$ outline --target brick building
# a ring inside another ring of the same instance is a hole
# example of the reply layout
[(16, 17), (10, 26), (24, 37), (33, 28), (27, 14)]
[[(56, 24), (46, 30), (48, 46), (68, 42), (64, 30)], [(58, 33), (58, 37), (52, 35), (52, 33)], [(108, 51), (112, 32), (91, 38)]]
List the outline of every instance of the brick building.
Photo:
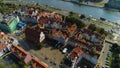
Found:
[(38, 59), (39, 58), (33, 57), (29, 54), (31, 53), (29, 53), (17, 45), (12, 45), (11, 50), (12, 54), (25, 64), (31, 63), (30, 64), (30, 66), (33, 68), (49, 68), (48, 65)]
[(27, 26), (25, 30), (26, 39), (35, 43), (39, 42), (40, 38), (40, 34), (41, 32), (40, 28), (36, 25), (37, 26), (31, 26), (33, 27)]

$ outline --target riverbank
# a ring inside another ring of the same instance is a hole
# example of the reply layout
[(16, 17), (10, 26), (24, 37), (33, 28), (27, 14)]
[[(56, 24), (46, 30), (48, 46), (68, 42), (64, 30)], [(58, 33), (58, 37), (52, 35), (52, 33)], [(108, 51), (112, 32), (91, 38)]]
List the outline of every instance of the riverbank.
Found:
[[(63, 10), (58, 8), (51, 7), (47, 5), (43, 5), (35, 2), (25, 2), (25, 1), (19, 1), (19, 2), (18, 1), (5, 1), (7, 3), (9, 2), (9, 3), (15, 3), (19, 5), (25, 5), (25, 6), (29, 6), (29, 7), (35, 7), (35, 8), (38, 8), (45, 11), (48, 11), (48, 12), (54, 12), (54, 13), (57, 13), (64, 16), (68, 16), (70, 14), (70, 11)], [(104, 27), (106, 29), (106, 26), (109, 28), (111, 28), (109, 30), (112, 29), (112, 26), (118, 25), (119, 26), (118, 24), (109, 21), (102, 21), (103, 20), (97, 19), (97, 18), (93, 18), (94, 17), (86, 16), (86, 18), (90, 18), (92, 20), (92, 19), (96, 19), (96, 21), (88, 21), (92, 23), (92, 22), (96, 22), (95, 24), (103, 28)], [(76, 15), (80, 16), (81, 14), (75, 13)], [(97, 23), (97, 21), (100, 22), (102, 21), (102, 23)], [(108, 25), (105, 24), (108, 24)], [(103, 25), (105, 25), (103, 26)], [(109, 27), (108, 26), (109, 25)], [(74, 12), (73, 12), (74, 13)], [(107, 29), (108, 30), (108, 29)]]
[(6, 3), (13, 3), (19, 5), (25, 6), (38, 8), (44, 11), (53, 12), (54, 10), (54, 13), (59, 13), (57, 14), (68, 16), (69, 15), (68, 11), (64, 11), (64, 10), (57, 8), (52, 7), (54, 6), (43, 5), (35, 2), (31, 2), (19, 1), (11, 1), (7, 0), (3, 2)]
[(68, 0), (62, 0), (64, 1), (74, 3), (80, 5), (85, 5), (95, 7), (100, 7), (101, 8), (105, 6), (106, 2), (105, 1), (99, 2), (79, 2)]
[[(58, 8), (51, 7), (47, 5), (43, 5), (35, 2), (31, 2), (19, 1), (20, 2), (16, 1), (8, 1), (10, 0), (6, 1), (8, 0), (4, 1), (7, 3), (15, 3), (19, 5), (23, 5), (31, 7), (36, 7), (41, 9), (42, 10), (43, 10), (56, 13), (60, 14), (64, 16), (68, 16), (70, 12), (70, 11), (63, 10)], [(106, 24), (110, 25), (108, 24), (113, 25), (117, 23), (113, 23), (109, 21), (105, 22), (104, 20), (104, 23), (100, 23), (97, 25), (103, 24), (101, 25), (108, 23)], [(94, 17), (85, 16), (88, 18), (89, 18), (93, 19), (93, 18)], [(74, 13), (77, 14), (79, 16), (82, 14)], [(98, 20), (101, 20), (99, 19), (95, 18), (94, 19)], [(97, 24), (97, 23), (96, 22), (96, 24)]]
[(96, 7), (103, 8), (105, 4), (106, 3), (101, 2), (97, 3), (97, 2), (92, 3), (94, 2), (80, 2), (80, 4), (85, 5)]

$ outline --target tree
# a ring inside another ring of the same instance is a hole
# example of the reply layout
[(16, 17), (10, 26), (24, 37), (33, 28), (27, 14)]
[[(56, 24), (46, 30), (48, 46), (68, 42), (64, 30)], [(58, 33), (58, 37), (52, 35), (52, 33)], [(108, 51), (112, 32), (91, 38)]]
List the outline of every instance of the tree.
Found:
[(16, 64), (12, 64), (11, 66), (10, 64), (10, 68), (17, 68), (17, 65)]
[(104, 34), (105, 32), (106, 31), (102, 28), (100, 28), (99, 32), (100, 34)]
[(42, 49), (40, 48), (44, 47), (44, 43), (40, 43), (40, 41), (37, 46), (38, 49)]
[(114, 68), (120, 68), (120, 63), (115, 63), (114, 66)]
[(0, 64), (0, 68), (5, 68), (4, 65)]
[(90, 24), (88, 27), (88, 29), (92, 29), (90, 30), (94, 31), (96, 30), (96, 25), (94, 24)]
[(120, 46), (119, 46), (114, 49), (115, 53), (120, 53)]
[(3, 1), (4, 0), (0, 0), (1, 4)]
[(69, 13), (69, 16), (72, 16), (74, 14), (71, 10)]
[(115, 43), (113, 44), (111, 49), (113, 50), (111, 51), (115, 51), (115, 49), (119, 46), (117, 45), (119, 44)]
[(86, 26), (86, 24), (80, 21), (79, 23), (76, 23), (78, 27), (78, 28), (82, 28)]
[(71, 11), (70, 10), (69, 15), (72, 15), (74, 13)]
[(80, 19), (84, 19), (85, 17), (86, 16), (82, 14), (80, 17)]
[(65, 22), (76, 23), (79, 29), (80, 28), (87, 26), (83, 23), (83, 21), (82, 23), (80, 19), (72, 16), (67, 16)]

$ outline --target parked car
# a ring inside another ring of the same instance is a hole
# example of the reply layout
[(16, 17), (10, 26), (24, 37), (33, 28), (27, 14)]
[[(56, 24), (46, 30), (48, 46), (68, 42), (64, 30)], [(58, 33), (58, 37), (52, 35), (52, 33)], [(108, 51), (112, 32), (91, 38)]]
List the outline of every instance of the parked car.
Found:
[(56, 46), (54, 47), (59, 49), (63, 46), (65, 46), (61, 43), (59, 42), (55, 45)]
[(24, 28), (26, 25), (25, 23), (21, 22), (20, 21), (17, 25), (17, 29), (19, 30)]
[(64, 53), (66, 53), (68, 49), (66, 48), (65, 47), (62, 51), (62, 53), (66, 54)]
[(73, 50), (74, 46), (70, 45), (66, 45), (68, 46), (63, 47), (68, 49), (67, 52), (69, 53)]

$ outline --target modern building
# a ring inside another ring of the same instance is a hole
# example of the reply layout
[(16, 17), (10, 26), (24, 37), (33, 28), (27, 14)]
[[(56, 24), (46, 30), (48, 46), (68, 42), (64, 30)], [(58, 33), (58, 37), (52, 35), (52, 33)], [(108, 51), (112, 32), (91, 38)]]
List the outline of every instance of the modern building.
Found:
[(19, 17), (17, 16), (18, 17), (12, 16), (6, 16), (0, 23), (0, 29), (6, 33), (13, 32), (16, 28), (17, 24), (19, 21)]

